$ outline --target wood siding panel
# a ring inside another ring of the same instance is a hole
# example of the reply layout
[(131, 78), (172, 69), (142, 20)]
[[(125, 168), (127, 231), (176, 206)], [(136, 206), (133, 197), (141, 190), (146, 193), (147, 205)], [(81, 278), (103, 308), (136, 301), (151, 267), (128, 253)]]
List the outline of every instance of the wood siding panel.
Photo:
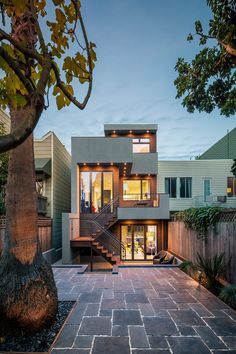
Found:
[(201, 239), (198, 239), (196, 234), (194, 231), (186, 229), (183, 222), (169, 222), (168, 227), (168, 250), (185, 259), (196, 262), (197, 253), (199, 253), (205, 257), (210, 258), (216, 254), (225, 253), (225, 263), (227, 270), (226, 277), (228, 281), (235, 283), (236, 281), (236, 223), (230, 222), (229, 223), (223, 222), (216, 223), (216, 228), (211, 230), (208, 234), (207, 238), (207, 242)]

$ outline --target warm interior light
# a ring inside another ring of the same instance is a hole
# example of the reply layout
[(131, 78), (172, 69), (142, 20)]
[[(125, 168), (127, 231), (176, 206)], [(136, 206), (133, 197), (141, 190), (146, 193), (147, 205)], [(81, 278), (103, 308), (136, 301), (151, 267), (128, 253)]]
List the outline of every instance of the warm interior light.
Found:
[(97, 164), (98, 165), (100, 165), (99, 161)]
[(132, 134), (132, 130), (130, 130), (129, 133)]
[(149, 133), (151, 131), (147, 130), (146, 133)]
[(85, 166), (86, 164), (84, 161), (83, 165)]
[(110, 165), (113, 166), (113, 162), (111, 162)]
[(127, 164), (125, 161), (124, 165), (126, 166)]
[(150, 174), (147, 175), (150, 176)]
[(117, 133), (115, 132), (117, 131), (113, 130), (113, 134)]
[(135, 175), (138, 176), (138, 174)]

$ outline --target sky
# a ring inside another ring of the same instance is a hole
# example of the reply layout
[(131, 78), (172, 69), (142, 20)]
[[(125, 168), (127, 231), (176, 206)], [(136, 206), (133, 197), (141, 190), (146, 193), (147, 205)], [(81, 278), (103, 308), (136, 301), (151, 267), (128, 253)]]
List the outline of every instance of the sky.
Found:
[[(71, 105), (58, 112), (53, 96), (50, 100), (50, 106), (43, 114), (35, 132), (37, 138), (41, 137), (49, 131), (54, 131), (59, 138), (69, 151), (71, 146), (71, 136), (102, 136), (104, 123), (151, 123), (158, 124), (158, 154), (160, 160), (194, 159), (236, 126), (236, 116), (228, 118), (220, 116), (218, 109), (211, 113), (189, 113), (181, 106), (181, 100), (175, 99), (176, 89), (173, 83), (177, 75), (174, 68), (178, 57), (183, 57), (187, 60), (191, 60), (199, 50), (198, 41), (186, 42), (187, 35), (194, 32), (194, 22), (199, 19), (206, 27), (211, 14), (210, 10), (206, 4), (206, 0), (81, 0), (82, 6), (82, 13), (87, 30), (89, 40), (96, 43), (97, 63), (94, 71), (93, 92), (84, 112)], [(80, 92), (81, 98), (84, 90), (80, 88)]]

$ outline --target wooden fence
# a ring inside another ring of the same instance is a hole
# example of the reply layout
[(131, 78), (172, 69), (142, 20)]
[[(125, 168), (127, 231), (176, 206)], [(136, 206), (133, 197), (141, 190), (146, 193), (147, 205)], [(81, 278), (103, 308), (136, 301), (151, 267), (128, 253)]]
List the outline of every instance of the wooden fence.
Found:
[(215, 228), (208, 232), (206, 240), (199, 239), (194, 231), (185, 228), (184, 222), (178, 221), (174, 221), (168, 223), (168, 250), (185, 259), (196, 262), (196, 255), (198, 253), (207, 258), (213, 257), (216, 254), (224, 252), (225, 254), (226, 276), (227, 280), (233, 283), (236, 283), (236, 222), (217, 222)]
[[(52, 223), (52, 219), (48, 218), (39, 218), (38, 221), (38, 235), (41, 247), (42, 252), (44, 252), (52, 248)], [(5, 233), (5, 218), (1, 218), (0, 221), (0, 255), (3, 245), (3, 241)]]

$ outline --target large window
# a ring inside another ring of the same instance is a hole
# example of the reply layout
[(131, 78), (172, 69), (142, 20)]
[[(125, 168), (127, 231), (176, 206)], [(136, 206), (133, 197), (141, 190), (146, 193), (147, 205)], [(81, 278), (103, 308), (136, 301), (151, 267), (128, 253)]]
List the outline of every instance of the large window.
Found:
[(123, 199), (126, 200), (146, 200), (150, 199), (150, 180), (144, 180), (138, 179), (140, 180), (123, 180)]
[(170, 198), (192, 198), (192, 178), (190, 177), (182, 177), (176, 178), (178, 177), (168, 177), (166, 178), (165, 179), (165, 193), (169, 194)]
[(227, 180), (227, 196), (230, 197), (236, 197), (236, 177), (228, 177)]
[(170, 178), (165, 178), (165, 193), (169, 194), (170, 198), (175, 198), (177, 197), (176, 193), (177, 189), (177, 178), (175, 177), (168, 177)]
[(150, 151), (150, 139), (148, 138), (136, 138), (134, 139), (133, 140), (133, 153), (149, 153)]
[(190, 177), (180, 177), (180, 198), (191, 198), (192, 196), (192, 178)]
[[(100, 212), (102, 208), (110, 203), (113, 198), (113, 172), (81, 172), (81, 213), (96, 213)], [(107, 212), (112, 212), (111, 208), (107, 208)]]

